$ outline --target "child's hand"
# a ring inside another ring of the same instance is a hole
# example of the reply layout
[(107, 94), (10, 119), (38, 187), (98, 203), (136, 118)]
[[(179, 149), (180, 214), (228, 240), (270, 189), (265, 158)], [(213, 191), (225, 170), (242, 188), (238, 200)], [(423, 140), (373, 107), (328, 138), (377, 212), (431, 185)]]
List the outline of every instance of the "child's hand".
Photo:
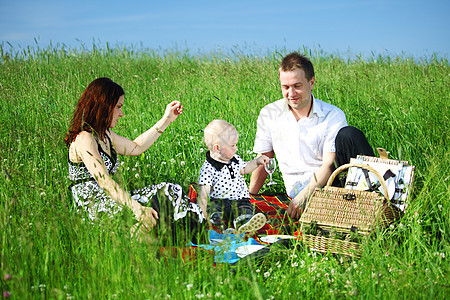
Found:
[(269, 161), (269, 157), (265, 156), (266, 155), (262, 155), (258, 157), (257, 160), (257, 164), (258, 166), (267, 164)]

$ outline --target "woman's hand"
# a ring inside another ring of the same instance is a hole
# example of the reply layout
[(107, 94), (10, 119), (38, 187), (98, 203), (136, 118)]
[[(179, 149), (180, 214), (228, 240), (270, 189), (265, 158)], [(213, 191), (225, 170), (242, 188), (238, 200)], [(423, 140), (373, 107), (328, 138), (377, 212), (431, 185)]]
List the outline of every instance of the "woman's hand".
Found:
[(168, 119), (171, 124), (183, 111), (183, 107), (179, 101), (173, 101), (167, 105), (166, 108), (163, 118), (164, 118)]
[(157, 211), (150, 207), (145, 207), (136, 202), (135, 202), (132, 209), (134, 214), (135, 214), (136, 219), (140, 222), (142, 222), (146, 229), (150, 229), (154, 227), (155, 226), (157, 221), (155, 220), (159, 219), (159, 217)]

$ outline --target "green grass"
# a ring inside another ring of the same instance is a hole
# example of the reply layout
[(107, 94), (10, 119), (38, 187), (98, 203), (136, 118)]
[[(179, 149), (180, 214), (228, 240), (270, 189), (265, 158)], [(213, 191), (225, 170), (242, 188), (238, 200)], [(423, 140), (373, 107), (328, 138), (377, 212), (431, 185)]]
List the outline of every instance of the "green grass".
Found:
[[(252, 149), (259, 110), (266, 104), (282, 97), (277, 79), (278, 60), (286, 53), (278, 53), (265, 57), (251, 57), (241, 53), (235, 56), (219, 54), (197, 56), (174, 52), (164, 54), (121, 48), (78, 50), (64, 48), (26, 49), (21, 53), (6, 52), (2, 44), (0, 70), (0, 277), (0, 289), (15, 299), (29, 298), (84, 299), (88, 298), (185, 299), (193, 298), (222, 299), (377, 298), (443, 298), (450, 293), (449, 272), (450, 165), (449, 136), (449, 67), (446, 59), (417, 62), (413, 59), (376, 57), (370, 60), (345, 60), (321, 53), (311, 55), (316, 71), (315, 96), (343, 109), (350, 124), (363, 130), (372, 146), (388, 149), (391, 158), (407, 160), (416, 167), (415, 186), (407, 212), (395, 227), (378, 232), (364, 246), (364, 255), (356, 260), (317, 254), (301, 247), (268, 256), (264, 265), (248, 261), (235, 268), (225, 264), (213, 266), (211, 258), (204, 253), (195, 261), (159, 258), (157, 246), (134, 241), (123, 228), (120, 221), (110, 224), (86, 224), (72, 208), (67, 176), (67, 150), (63, 142), (75, 104), (86, 86), (96, 77), (107, 76), (119, 83), (126, 90), (125, 115), (116, 128), (117, 133), (133, 138), (152, 125), (161, 117), (166, 104), (175, 99), (181, 100), (185, 108), (183, 115), (169, 127), (153, 147), (139, 157), (121, 157), (123, 164), (115, 178), (127, 189), (165, 181), (177, 182), (186, 188), (195, 181), (204, 158), (201, 130), (213, 119), (220, 118), (233, 123), (240, 133), (239, 154), (246, 160), (253, 158)], [(277, 171), (274, 178), (279, 182), (274, 191), (282, 191), (281, 176)]]

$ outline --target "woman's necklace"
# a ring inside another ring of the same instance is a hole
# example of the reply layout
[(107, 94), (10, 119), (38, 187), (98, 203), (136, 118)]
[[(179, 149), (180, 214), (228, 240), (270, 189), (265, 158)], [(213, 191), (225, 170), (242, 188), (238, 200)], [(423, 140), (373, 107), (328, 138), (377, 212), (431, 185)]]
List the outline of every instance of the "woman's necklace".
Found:
[(108, 140), (106, 139), (103, 141), (105, 145), (107, 151), (109, 151)]
[(103, 139), (99, 137), (99, 141), (100, 139), (101, 141), (105, 146), (106, 151), (109, 151), (108, 141), (106, 137), (104, 138), (106, 139)]

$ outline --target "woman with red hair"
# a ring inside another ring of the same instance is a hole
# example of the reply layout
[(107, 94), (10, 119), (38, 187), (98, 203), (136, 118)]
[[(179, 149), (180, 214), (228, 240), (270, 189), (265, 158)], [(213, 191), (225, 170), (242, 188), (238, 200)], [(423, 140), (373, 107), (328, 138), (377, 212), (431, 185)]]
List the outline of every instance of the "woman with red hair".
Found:
[[(183, 107), (179, 101), (174, 101), (168, 104), (162, 118), (152, 127), (133, 140), (116, 134), (113, 130), (123, 115), (122, 107), (124, 103), (124, 90), (119, 85), (108, 78), (98, 78), (89, 84), (77, 104), (70, 127), (64, 140), (68, 148), (69, 177), (72, 183), (70, 188), (76, 205), (79, 211), (84, 209), (89, 219), (93, 220), (105, 215), (110, 217), (122, 211), (127, 207), (131, 210), (138, 222), (148, 229), (156, 226), (166, 233), (170, 227), (171, 235), (159, 238), (175, 241), (181, 232), (193, 233), (196, 229), (184, 227), (197, 227), (203, 220), (203, 215), (198, 205), (191, 203), (179, 185), (171, 183), (162, 183), (129, 192), (124, 191), (112, 177), (119, 165), (117, 154), (122, 155), (136, 156), (141, 154), (149, 148), (172, 122), (182, 113)], [(177, 231), (172, 225), (177, 220), (183, 220), (179, 223), (183, 227)]]

